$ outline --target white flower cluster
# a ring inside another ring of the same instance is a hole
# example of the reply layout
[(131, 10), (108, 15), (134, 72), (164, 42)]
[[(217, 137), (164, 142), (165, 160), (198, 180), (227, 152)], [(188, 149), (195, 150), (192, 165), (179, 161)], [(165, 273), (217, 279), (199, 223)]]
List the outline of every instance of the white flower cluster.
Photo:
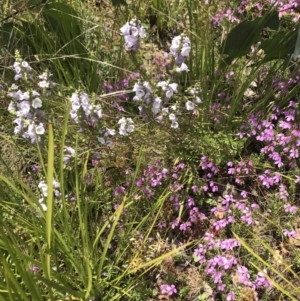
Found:
[[(94, 127), (98, 127), (100, 135), (99, 134), (98, 141), (103, 145), (110, 146), (113, 142), (108, 138), (116, 134), (116, 130), (107, 127), (103, 127), (103, 124), (100, 124), (99, 121), (103, 116), (102, 111), (100, 105), (96, 105), (91, 103), (88, 95), (84, 92), (78, 93), (76, 92), (72, 94), (70, 101), (72, 106), (70, 113), (71, 119), (76, 123), (83, 121), (88, 125), (90, 125)], [(119, 127), (119, 132), (121, 136), (126, 136), (134, 131), (134, 123), (132, 119), (123, 117), (118, 121)], [(65, 151), (66, 153), (63, 159), (64, 163), (68, 163), (75, 153), (75, 150), (69, 147), (65, 147)], [(139, 87), (136, 86), (137, 93), (136, 100), (140, 99), (142, 97), (141, 94), (144, 96), (150, 94), (150, 92), (142, 92)], [(152, 90), (149, 85), (145, 84), (143, 88)]]
[(200, 92), (200, 89), (198, 88), (193, 88), (188, 92), (195, 98), (192, 100), (188, 100), (185, 105), (185, 106), (188, 111), (192, 111), (194, 110), (196, 105), (202, 102), (199, 96), (196, 95)]
[(139, 37), (143, 39), (146, 35), (146, 31), (145, 28), (141, 25), (141, 21), (139, 20), (134, 19), (129, 22), (128, 22), (123, 26), (122, 26), (120, 30), (125, 39), (125, 49), (128, 51), (136, 51), (138, 50), (140, 46), (139, 41)]
[(39, 81), (38, 86), (43, 89), (53, 88), (57, 85), (55, 83), (49, 80), (49, 78), (53, 75), (46, 72), (44, 72), (44, 73), (38, 76), (41, 81)]
[(176, 83), (169, 83), (165, 81), (162, 81), (158, 82), (157, 86), (162, 88), (163, 92), (164, 90), (166, 94), (166, 98), (169, 99), (176, 93), (178, 92), (177, 90), (178, 84)]
[(84, 121), (89, 125), (93, 125), (97, 123), (102, 117), (102, 110), (100, 105), (96, 105), (91, 103), (89, 97), (86, 93), (82, 92), (78, 94), (79, 93), (75, 92), (72, 95), (70, 100), (72, 105), (70, 113), (71, 118), (75, 123), (79, 123), (80, 119)]
[(112, 144), (111, 140), (108, 139), (109, 136), (114, 136), (116, 132), (114, 129), (104, 128), (106, 129), (101, 129), (100, 131), (100, 135), (102, 136), (98, 137), (98, 141), (102, 144), (104, 145), (108, 145), (108, 146)]
[(136, 94), (133, 99), (135, 101), (137, 101), (144, 100), (142, 101), (148, 104), (150, 103), (150, 98), (152, 91), (152, 89), (149, 83), (145, 81), (143, 83), (139, 82), (134, 84), (133, 90)]
[(22, 78), (26, 77), (26, 76), (30, 79), (32, 79), (32, 76), (30, 72), (32, 71), (32, 69), (28, 63), (29, 62), (24, 61), (20, 62), (21, 61), (16, 61), (13, 66), (15, 73), (15, 75), (14, 80), (17, 81)]
[(66, 153), (64, 157), (63, 156), (63, 161), (65, 164), (69, 163), (70, 159), (75, 156), (75, 149), (74, 149), (71, 147), (65, 146), (64, 149), (65, 153)]
[(123, 136), (127, 136), (129, 134), (127, 133), (132, 133), (134, 130), (134, 123), (132, 119), (131, 118), (127, 118), (123, 117), (118, 121), (118, 124), (120, 124), (119, 130), (119, 134)]
[(154, 99), (152, 106), (152, 112), (155, 116), (161, 111), (162, 107), (162, 99), (160, 97), (156, 96)]
[(49, 76), (46, 72), (38, 78), (43, 78), (43, 82), (48, 84), (44, 87), (38, 82), (37, 90), (34, 89), (34, 80), (31, 73), (32, 69), (26, 61), (16, 61), (13, 66), (15, 73), (15, 80), (17, 81), (24, 78), (30, 81), (27, 85), (31, 87), (24, 91), (17, 85), (13, 83), (7, 96), (12, 99), (8, 107), (8, 111), (16, 116), (14, 122), (15, 126), (14, 131), (14, 135), (20, 135), (24, 138), (29, 139), (33, 143), (40, 140), (40, 136), (45, 133), (44, 123), (45, 113), (41, 110), (42, 106), (42, 102), (41, 97), (47, 96), (51, 93), (47, 88), (52, 88), (56, 85), (49, 80)]
[(176, 67), (175, 71), (179, 73), (182, 72), (187, 72), (189, 71), (188, 66), (184, 63), (185, 59), (189, 56), (191, 50), (191, 46), (190, 39), (186, 36), (183, 34), (173, 38), (170, 48), (170, 53), (174, 56), (176, 65), (180, 67)]
[[(39, 188), (41, 193), (40, 195), (39, 202), (41, 206), (44, 211), (47, 211), (47, 206), (45, 202), (46, 197), (47, 199), (48, 193), (48, 187), (47, 183), (44, 182), (46, 181), (40, 181), (38, 185), (38, 189)], [(61, 195), (59, 188), (60, 188), (60, 184), (55, 180), (53, 178), (53, 182), (54, 194), (56, 199), (60, 199)]]
[(179, 127), (178, 120), (175, 114), (176, 113), (170, 113), (169, 115), (169, 119), (171, 122), (171, 128), (174, 128), (175, 129)]
[(144, 106), (149, 104), (151, 101), (151, 97), (152, 89), (150, 85), (147, 81), (142, 82), (144, 83), (139, 82), (134, 84), (133, 91), (134, 91), (136, 95), (133, 98), (133, 100), (141, 103), (138, 108), (140, 112), (140, 114), (143, 114), (144, 112)]

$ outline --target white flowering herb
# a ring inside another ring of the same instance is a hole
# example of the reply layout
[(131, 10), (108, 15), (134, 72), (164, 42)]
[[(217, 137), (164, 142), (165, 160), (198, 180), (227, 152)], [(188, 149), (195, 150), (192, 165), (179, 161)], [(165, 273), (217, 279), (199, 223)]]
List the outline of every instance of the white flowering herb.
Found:
[(139, 38), (145, 38), (146, 36), (146, 32), (145, 28), (141, 25), (141, 21), (139, 20), (133, 19), (120, 28), (121, 34), (124, 36), (125, 40), (125, 49), (128, 51), (136, 51), (138, 50), (140, 46), (139, 42)]
[(134, 130), (134, 123), (132, 119), (131, 118), (127, 118), (123, 117), (118, 121), (119, 126), (120, 124), (119, 130), (119, 134), (123, 136), (127, 136), (128, 134), (133, 132)]

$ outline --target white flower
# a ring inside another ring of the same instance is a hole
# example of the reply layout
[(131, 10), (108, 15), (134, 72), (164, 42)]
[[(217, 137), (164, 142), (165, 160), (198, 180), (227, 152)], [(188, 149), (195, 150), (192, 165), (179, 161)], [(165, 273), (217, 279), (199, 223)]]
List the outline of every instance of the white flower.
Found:
[(72, 110), (73, 110), (77, 111), (80, 107), (80, 100), (78, 95), (75, 91), (72, 95), (70, 100), (72, 104)]
[(168, 85), (166, 81), (161, 81), (157, 83), (157, 87), (161, 87), (163, 89), (161, 90), (166, 90), (167, 85)]
[(161, 106), (161, 102), (162, 102), (161, 98), (157, 97), (154, 99), (154, 101), (152, 107), (152, 111), (155, 115), (156, 114), (160, 111)]
[(39, 182), (38, 187), (41, 191), (44, 197), (47, 197), (47, 193), (48, 189), (47, 185), (44, 181), (40, 181), (42, 182)]
[(181, 55), (185, 57), (187, 57), (189, 55), (191, 48), (190, 46), (183, 46), (181, 50)]
[(71, 111), (70, 109), (70, 115), (72, 120), (76, 123), (80, 122), (79, 121), (78, 117), (77, 110), (72, 109)]
[(22, 78), (23, 78), (23, 77), (22, 73), (15, 75), (14, 80), (16, 81)]
[(165, 114), (169, 113), (169, 108), (162, 108), (162, 113)]
[(167, 98), (171, 98), (173, 95), (173, 94), (177, 92), (177, 88), (178, 84), (176, 83), (172, 83), (170, 84), (165, 81), (160, 81), (162, 82), (158, 82), (157, 86), (162, 88), (163, 91), (166, 91), (166, 96)]
[(10, 102), (9, 106), (8, 107), (8, 111), (13, 114), (17, 111), (16, 110), (15, 106), (13, 102)]
[(202, 101), (200, 97), (196, 96), (195, 101), (197, 104), (201, 103)]
[(37, 91), (33, 90), (31, 94), (32, 96), (33, 97), (40, 96), (40, 95)]
[(176, 120), (176, 117), (174, 113), (172, 113), (169, 115), (169, 119), (172, 121)]
[(127, 129), (126, 129), (128, 133), (132, 133), (134, 130), (134, 126), (135, 125), (131, 124), (127, 126)]
[(129, 133), (132, 133), (134, 130), (134, 123), (132, 119), (131, 118), (127, 118), (123, 117), (118, 121), (118, 124), (120, 124), (119, 130), (119, 134), (123, 136), (125, 136)]
[(197, 90), (193, 88), (192, 89), (191, 88), (189, 92), (191, 95), (195, 95), (197, 92)]
[(30, 96), (29, 92), (27, 91), (23, 93), (20, 93), (20, 100), (29, 100)]
[(191, 48), (190, 43), (190, 39), (188, 37), (184, 36), (183, 38), (183, 42), (181, 50), (181, 55), (185, 57), (187, 57), (189, 55)]
[(45, 200), (41, 199), (39, 201), (43, 211), (47, 211), (47, 206), (43, 201)]
[(40, 98), (36, 97), (32, 102), (32, 107), (36, 109), (39, 108), (43, 107), (42, 106), (42, 102)]
[(131, 119), (133, 118), (127, 118), (127, 124), (134, 124), (133, 120)]
[(20, 63), (19, 62), (15, 62), (13, 66), (16, 73), (16, 74), (20, 74), (22, 70), (20, 66)]
[(144, 81), (143, 86), (147, 91), (147, 92), (151, 93), (152, 91), (152, 89), (149, 83), (150, 82)]
[(75, 149), (74, 149), (71, 147), (65, 146), (64, 149), (66, 153), (67, 151), (67, 154), (63, 157), (63, 161), (64, 163), (68, 163), (71, 158), (71, 157), (75, 155)]
[(48, 82), (50, 81), (44, 80), (42, 82), (41, 80), (38, 84), (39, 87), (42, 88), (49, 88), (50, 83)]
[(58, 182), (54, 179), (53, 180), (53, 186), (56, 190), (57, 189), (60, 187), (60, 183)]
[(153, 104), (153, 108), (160, 108), (161, 104), (162, 101), (160, 97), (156, 97), (154, 100)]
[(89, 98), (87, 94), (83, 92), (83, 94), (82, 92), (80, 96), (81, 104), (83, 104), (88, 105), (89, 103)]
[(97, 107), (96, 108), (96, 113), (99, 119), (103, 117), (102, 111), (103, 110)]
[(30, 68), (30, 67), (28, 63), (29, 62), (24, 61), (23, 60), (21, 64), (22, 66), (23, 67), (27, 69)]
[(119, 128), (119, 134), (123, 136), (126, 136), (127, 134), (126, 128), (126, 124), (121, 124)]
[(145, 94), (145, 90), (144, 92), (143, 85), (140, 83), (135, 83), (134, 88), (133, 86), (133, 91), (137, 93), (136, 94), (134, 98), (133, 99), (133, 100), (137, 101), (135, 100), (140, 100)]
[(113, 129), (106, 128), (105, 136), (111, 136), (115, 135), (116, 131)]
[(184, 72), (182, 71), (188, 72), (189, 70), (187, 65), (183, 63), (182, 62), (181, 66), (176, 68), (176, 72)]
[(105, 138), (103, 137), (98, 137), (98, 141), (103, 145), (107, 144), (106, 143)]
[(173, 122), (172, 120), (171, 127), (172, 128), (174, 128), (175, 129), (179, 127), (179, 125), (177, 121), (175, 119)]
[(185, 105), (186, 109), (190, 111), (193, 110), (194, 110), (195, 106), (193, 102), (191, 101), (187, 101)]
[(139, 37), (143, 38), (146, 36), (146, 32), (145, 27), (141, 26), (141, 22), (138, 20), (133, 19), (129, 22), (128, 22), (123, 26), (122, 26), (120, 30), (122, 35), (125, 37), (125, 49), (128, 51), (137, 51), (139, 48)]
[(173, 38), (170, 49), (171, 54), (174, 54), (172, 55), (177, 56), (179, 48), (180, 48), (181, 40), (181, 36), (177, 36)]
[(41, 135), (45, 133), (45, 129), (43, 123), (39, 123), (36, 127), (35, 129), (36, 133), (36, 134)]
[(75, 155), (75, 149), (74, 149), (71, 147), (65, 146), (65, 149), (69, 154), (74, 155)]
[(123, 36), (124, 35), (130, 35), (130, 29), (131, 27), (128, 22), (123, 26), (122, 26), (120, 30)]
[(24, 127), (24, 123), (22, 119), (23, 118), (16, 118), (14, 121), (15, 124), (17, 124), (14, 129), (14, 133), (15, 135), (20, 134)]
[(43, 80), (47, 80), (48, 78), (48, 73), (47, 72), (43, 72), (42, 74), (38, 76), (39, 78), (39, 79)]
[(178, 84), (176, 83), (171, 83), (173, 84), (169, 84), (167, 89), (166, 92), (166, 96), (167, 98), (171, 98), (173, 95), (173, 94), (177, 92), (177, 88)]
[(135, 37), (138, 37), (139, 35), (139, 29), (135, 26), (131, 26), (130, 30), (130, 34)]
[(139, 35), (141, 38), (145, 38), (146, 36), (146, 30), (142, 25), (139, 30)]
[(30, 111), (30, 105), (29, 101), (22, 101), (22, 102), (18, 104), (19, 111), (17, 112), (17, 116), (21, 116), (25, 117)]
[(125, 117), (122, 117), (118, 122), (118, 124), (126, 124), (126, 120)]
[(84, 112), (87, 117), (91, 114), (93, 108), (91, 104), (82, 104), (81, 106)]
[(127, 51), (131, 51), (132, 50), (137, 51), (139, 47), (139, 42), (137, 38), (133, 36), (125, 36), (125, 48)]

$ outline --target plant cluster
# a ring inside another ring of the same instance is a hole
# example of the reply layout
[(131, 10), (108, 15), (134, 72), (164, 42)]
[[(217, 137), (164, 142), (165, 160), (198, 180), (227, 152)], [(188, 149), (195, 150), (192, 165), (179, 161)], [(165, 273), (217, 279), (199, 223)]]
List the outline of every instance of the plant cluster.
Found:
[[(263, 4), (244, 0), (239, 2), (215, 4), (205, 1), (199, 6), (208, 8), (208, 28), (216, 31), (215, 39), (222, 49), (209, 51), (202, 45), (206, 40), (193, 34), (193, 24), (171, 39), (162, 56), (154, 55), (152, 64), (159, 67), (156, 77), (148, 78), (138, 69), (121, 79), (103, 78), (97, 89), (88, 85), (85, 80), (70, 86), (70, 75), (81, 70), (77, 64), (64, 74), (61, 69), (41, 72), (17, 51), (9, 69), (11, 73), (0, 90), (1, 100), (9, 99), (7, 110), (13, 118), (10, 138), (3, 136), (6, 140), (24, 144), (39, 156), (40, 161), (30, 166), (30, 186), (20, 179), (0, 174), (3, 197), (0, 231), (0, 277), (4, 300), (51, 300), (75, 298), (82, 300), (148, 300), (152, 298), (182, 300), (252, 300), (297, 300), (299, 259), (296, 248), (299, 237), (298, 218), (300, 176), (299, 171), (300, 121), (299, 95), (300, 73), (299, 65), (299, 26), (293, 35), (285, 34), (289, 42), (282, 46), (282, 57), (274, 56), (270, 46), (277, 45), (279, 22), (288, 13), (297, 14), (298, 1), (268, 1)], [(71, 44), (79, 42), (80, 56), (88, 58), (80, 39), (81, 32), (75, 9), (61, 2), (45, 4), (44, 18), (56, 29), (49, 38), (59, 45), (69, 37), (74, 39), (57, 50), (72, 53)], [(138, 62), (142, 41), (147, 39), (147, 26), (134, 17), (118, 29), (120, 46), (125, 41), (122, 57)], [(193, 289), (192, 280), (185, 276), (190, 266), (195, 267), (194, 278), (202, 278), (196, 286), (208, 286), (209, 290)], [(55, 12), (59, 7), (75, 27), (62, 28)], [(250, 38), (233, 39), (242, 28), (251, 33)], [(189, 22), (193, 21), (192, 1), (187, 1)], [(195, 64), (201, 62), (201, 79), (194, 75)], [(218, 35), (220, 28), (228, 30), (227, 37), (222, 39)], [(262, 31), (272, 29), (273, 37), (263, 38)], [(65, 66), (71, 67), (74, 56), (70, 55)], [(247, 150), (247, 141), (253, 142), (256, 148)], [(51, 104), (65, 102), (58, 110)], [(45, 21), (44, 33), (52, 31)], [(253, 9), (257, 10), (254, 17), (248, 17)], [(201, 60), (195, 62), (200, 48)], [(208, 60), (214, 63), (209, 71)], [(277, 284), (278, 276), (284, 284)], [(57, 68), (50, 64), (49, 70)]]

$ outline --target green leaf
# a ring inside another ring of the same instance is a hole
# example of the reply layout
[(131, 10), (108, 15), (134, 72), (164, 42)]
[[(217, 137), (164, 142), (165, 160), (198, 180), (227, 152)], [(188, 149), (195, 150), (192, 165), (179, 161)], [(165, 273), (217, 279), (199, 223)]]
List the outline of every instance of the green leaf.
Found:
[(111, 0), (113, 6), (123, 5), (127, 6), (126, 0)]
[(290, 66), (292, 71), (293, 67), (291, 64), (291, 61), (294, 62), (297, 60), (300, 53), (300, 25), (298, 28), (298, 31), (292, 32), (296, 34), (292, 36), (296, 39), (292, 39), (291, 47), (293, 47), (293, 53), (289, 54), (285, 61), (284, 66), (285, 69), (286, 67)]
[(300, 27), (299, 25), (298, 31), (297, 38), (294, 51), (291, 57), (292, 60), (296, 61), (300, 53)]
[(273, 60), (282, 59), (286, 59), (285, 65), (288, 65), (294, 54), (296, 57), (299, 55), (300, 45), (295, 45), (298, 43), (300, 44), (300, 41), (297, 41), (297, 31), (291, 31), (289, 32), (279, 32), (274, 35), (271, 39), (263, 41), (259, 48), (264, 50), (265, 56), (262, 62), (267, 62)]
[(241, 57), (246, 55), (251, 51), (251, 46), (261, 40), (261, 31), (265, 28), (269, 28), (275, 30), (279, 28), (279, 17), (278, 12), (271, 12), (262, 17), (257, 18), (251, 21), (246, 20), (242, 22), (232, 29), (228, 35), (222, 46), (223, 52), (227, 56), (224, 60), (225, 64), (229, 64), (236, 58)]

